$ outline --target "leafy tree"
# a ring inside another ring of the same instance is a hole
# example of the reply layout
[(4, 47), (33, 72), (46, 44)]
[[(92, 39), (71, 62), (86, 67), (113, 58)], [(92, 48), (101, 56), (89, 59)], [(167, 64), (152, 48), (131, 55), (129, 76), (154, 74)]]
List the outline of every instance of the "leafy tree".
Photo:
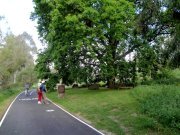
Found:
[(34, 70), (34, 65), (29, 65), (25, 68), (22, 68), (20, 72), (18, 74), (17, 78), (17, 82), (22, 86), (27, 82), (31, 84), (35, 83), (36, 81), (37, 83), (37, 75), (35, 71)]
[(131, 48), (131, 44), (128, 43), (128, 39), (131, 34), (134, 14), (134, 10), (133, 3), (126, 0), (98, 0), (100, 1), (92, 0), (88, 1), (78, 0), (56, 1), (57, 0), (49, 1), (40, 1), (34, 0), (35, 6), (35, 12), (32, 14), (32, 18), (37, 19), (39, 24), (38, 29), (41, 36), (43, 38), (48, 42), (49, 53), (53, 53), (51, 57), (51, 62), (55, 62), (55, 68), (58, 70), (64, 81), (70, 79), (76, 80), (80, 80), (79, 75), (82, 72), (86, 76), (83, 81), (88, 82), (93, 79), (96, 75), (99, 75), (106, 79), (109, 83), (108, 84), (113, 86), (114, 81), (117, 76), (117, 64), (121, 61), (118, 61), (129, 53), (128, 48)]
[[(177, 1), (172, 1), (174, 2), (167, 0), (168, 1), (155, 0), (157, 1), (152, 0), (148, 1), (147, 0), (143, 1), (137, 0), (135, 1), (136, 7), (136, 14), (137, 12), (136, 19), (136, 24), (137, 26), (134, 32), (136, 38), (137, 37), (141, 37), (140, 42), (144, 44), (139, 44), (139, 48), (137, 49), (139, 66), (141, 66), (137, 68), (142, 69), (141, 71), (144, 77), (144, 79), (148, 77), (152, 78), (156, 78), (157, 73), (159, 70), (163, 70), (162, 66), (163, 67), (165, 68), (170, 65), (171, 65), (177, 68), (180, 63), (178, 59), (179, 57), (179, 44), (177, 36), (179, 35), (179, 28), (178, 30), (179, 24), (179, 20), (174, 19), (174, 12), (173, 14), (174, 9), (178, 9), (179, 7), (179, 2)], [(148, 47), (149, 49), (146, 48)], [(143, 69), (141, 68), (144, 67)]]
[[(40, 54), (37, 63), (37, 68), (41, 77), (51, 77), (50, 66), (53, 62), (56, 71), (57, 79), (61, 78), (65, 84), (71, 83), (74, 81), (90, 83), (95, 82), (100, 79), (107, 82), (108, 86), (112, 88), (115, 86), (115, 80), (125, 84), (128, 79), (135, 82), (137, 67), (141, 73), (142, 72), (144, 79), (150, 76), (152, 78), (156, 78), (156, 74), (162, 66), (166, 66), (168, 62), (173, 64), (178, 60), (179, 52), (172, 49), (179, 50), (177, 40), (179, 29), (178, 20), (174, 18), (174, 7), (178, 8), (178, 1), (147, 0), (142, 1), (140, 0), (133, 1), (127, 0), (90, 0), (86, 1), (82, 0), (69, 0), (63, 1), (53, 0), (49, 1), (41, 0), (34, 0), (35, 6), (35, 10), (31, 17), (38, 22), (38, 31), (42, 39), (46, 41), (48, 45), (46, 50)], [(133, 52), (134, 56), (133, 61), (127, 61), (126, 56)], [(170, 39), (170, 45), (167, 44)], [(166, 44), (165, 49), (162, 47)]]
[[(29, 41), (30, 37), (30, 35), (29, 38), (25, 38), (24, 35), (28, 35), (27, 33), (23, 33), (22, 35), (16, 36), (12, 35), (7, 35), (4, 40), (4, 42), (2, 48), (0, 48), (0, 77), (1, 85), (4, 87), (6, 87), (14, 83), (17, 83), (17, 80), (18, 76), (22, 70), (23, 68), (23, 70), (30, 67), (32, 68), (34, 64), (33, 60), (32, 53), (35, 52), (35, 48), (36, 48), (34, 43), (32, 44), (33, 43), (28, 44), (27, 42)], [(29, 74), (34, 74), (30, 70), (25, 72), (29, 72)], [(20, 80), (22, 81), (26, 80), (24, 77), (24, 80)], [(27, 76), (25, 77), (27, 78)]]
[(50, 59), (48, 58), (50, 58), (48, 54), (47, 56), (47, 51), (44, 52), (39, 54), (39, 56), (37, 60), (37, 63), (35, 69), (37, 72), (37, 77), (40, 78), (44, 79), (48, 79), (48, 78), (50, 75), (50, 69), (49, 65)]

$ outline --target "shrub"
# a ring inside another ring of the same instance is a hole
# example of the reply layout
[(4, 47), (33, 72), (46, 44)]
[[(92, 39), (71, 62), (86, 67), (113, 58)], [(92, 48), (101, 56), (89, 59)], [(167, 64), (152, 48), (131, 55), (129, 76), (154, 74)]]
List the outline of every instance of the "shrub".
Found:
[(51, 75), (46, 83), (46, 88), (47, 86), (48, 91), (55, 91), (56, 84), (58, 83), (58, 77), (55, 75)]
[(78, 88), (79, 87), (78, 84), (76, 84), (76, 83), (72, 85), (72, 88)]
[(167, 89), (170, 87), (164, 88), (160, 91), (156, 93), (151, 93), (140, 100), (140, 107), (142, 112), (149, 115), (149, 116), (153, 117), (163, 124), (163, 125), (175, 128), (180, 129), (180, 93), (178, 89), (178, 87), (173, 87), (176, 89)]
[(100, 87), (105, 87), (106, 85), (106, 83), (102, 81), (101, 81), (98, 83)]
[(170, 85), (174, 84), (176, 85), (180, 85), (180, 71), (179, 69), (171, 70), (167, 69), (163, 69), (163, 70), (158, 72), (157, 77), (156, 76), (155, 80), (148, 80), (141, 83), (141, 84), (145, 85), (160, 84)]
[(5, 90), (0, 90), (0, 102), (4, 101), (4, 100), (13, 95), (17, 93), (18, 90), (16, 89), (3, 89)]
[(172, 72), (172, 70), (165, 68), (161, 69), (157, 74), (155, 79), (169, 78), (172, 78), (173, 77)]
[(87, 88), (90, 90), (98, 90), (99, 88), (99, 84), (92, 84)]

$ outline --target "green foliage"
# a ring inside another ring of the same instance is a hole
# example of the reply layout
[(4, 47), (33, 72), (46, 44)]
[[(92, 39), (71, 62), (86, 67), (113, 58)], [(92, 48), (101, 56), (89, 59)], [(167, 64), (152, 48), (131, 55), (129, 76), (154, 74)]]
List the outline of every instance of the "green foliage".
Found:
[(126, 60), (122, 60), (117, 66), (117, 75), (118, 77), (116, 79), (116, 84), (123, 87), (128, 86), (135, 86), (137, 84), (136, 79), (136, 60), (127, 62)]
[(177, 87), (172, 87), (175, 89), (168, 89), (171, 87), (165, 87), (160, 91), (156, 93), (152, 93), (147, 96), (144, 97), (141, 102), (141, 108), (142, 112), (149, 115), (150, 116), (155, 118), (164, 125), (179, 129), (180, 129), (179, 124), (180, 126), (180, 95), (179, 88)]
[(178, 86), (179, 84), (180, 86), (180, 79), (174, 78), (166, 79), (168, 78), (164, 78), (160, 79), (152, 81), (153, 82), (149, 84), (155, 83), (153, 84), (158, 84), (171, 85), (173, 84)]
[(137, 127), (141, 128), (141, 129), (145, 128), (143, 129), (151, 129), (156, 130), (156, 128), (158, 125), (157, 126), (157, 121), (156, 121), (152, 118), (145, 116), (141, 116), (137, 121), (136, 125), (137, 123)]
[[(90, 82), (98, 75), (104, 78), (110, 78), (109, 80), (113, 80), (112, 78), (117, 77), (117, 69), (115, 63), (119, 63), (120, 55), (129, 47), (122, 42), (127, 39), (127, 35), (132, 31), (134, 14), (134, 10), (133, 3), (126, 0), (122, 0), (118, 1), (114, 0), (108, 1), (107, 0), (97, 1), (92, 0), (88, 1), (75, 0), (59, 1), (38, 1), (34, 0), (35, 6), (35, 11), (32, 15), (32, 18), (37, 19), (39, 25), (38, 28), (41, 37), (48, 41), (48, 47), (46, 52), (43, 57), (49, 57), (51, 62), (55, 64), (55, 68), (58, 72), (64, 83), (70, 83), (72, 79), (72, 81), (77, 81)], [(46, 70), (37, 70), (42, 73)], [(46, 6), (47, 10), (42, 7)], [(82, 74), (86, 77), (81, 77)], [(45, 67), (46, 65), (40, 64)], [(39, 59), (39, 63), (42, 57)]]
[[(173, 17), (173, 13), (174, 9), (179, 9), (179, 1), (175, 0), (176, 1), (165, 0), (167, 1), (155, 0), (157, 1), (151, 0), (146, 0), (142, 1), (138, 0), (136, 1), (137, 17), (137, 26), (135, 30), (135, 34), (139, 35), (139, 33), (142, 37), (143, 38), (139, 40), (145, 40), (143, 41), (146, 45), (148, 42), (149, 46), (154, 46), (153, 50), (156, 50), (156, 53), (159, 59), (157, 64), (161, 64), (164, 66), (168, 66), (166, 65), (173, 67), (178, 68), (180, 63), (179, 62), (179, 49), (179, 42), (179, 31), (180, 31), (179, 26), (179, 20), (177, 20)], [(158, 47), (158, 42), (161, 42), (161, 47)]]
[(162, 84), (169, 85), (173, 84), (177, 86), (180, 86), (180, 69), (176, 69), (172, 70), (168, 69), (163, 69), (165, 70), (161, 70), (163, 71), (159, 73), (158, 74), (159, 79), (158, 77), (157, 79), (153, 81), (153, 83)]
[[(47, 95), (51, 100), (62, 106), (69, 111), (81, 119), (90, 123), (105, 134), (114, 134), (121, 135), (125, 134), (143, 135), (147, 134), (162, 135), (179, 135), (179, 131), (174, 128), (162, 125), (157, 119), (146, 114), (142, 114), (140, 111), (140, 105), (139, 101), (140, 99), (144, 99), (145, 102), (145, 96), (152, 95), (149, 93), (155, 93), (159, 91), (163, 86), (159, 85), (155, 85), (153, 86), (139, 86), (132, 90), (118, 90), (100, 89), (97, 91), (93, 91), (85, 89), (66, 89), (66, 93), (63, 99), (58, 98), (57, 92), (52, 92)], [(169, 87), (171, 92), (171, 90), (178, 90), (178, 88), (172, 85)], [(156, 102), (161, 102), (160, 100)], [(139, 100), (136, 100), (138, 98)]]
[[(172, 70), (165, 68), (161, 68), (161, 70), (158, 70), (156, 76), (157, 77), (152, 80), (152, 78), (147, 79), (147, 80), (142, 82), (141, 80), (138, 82), (146, 85), (160, 84), (169, 85), (175, 84), (173, 85), (179, 86), (180, 84), (180, 77), (179, 79), (180, 70), (178, 69)], [(140, 78), (139, 76), (138, 78)]]
[(48, 91), (55, 91), (56, 87), (56, 85), (59, 81), (58, 82), (59, 79), (57, 75), (58, 74), (51, 74), (47, 82), (46, 83), (46, 87)]
[(180, 79), (180, 69), (178, 68), (173, 70), (172, 69), (171, 74), (172, 76), (178, 79)]
[(29, 64), (29, 66), (21, 70), (22, 71), (18, 74), (17, 78), (17, 82), (20, 86), (24, 86), (24, 85), (27, 81), (28, 83), (32, 84), (36, 82), (37, 82), (37, 75), (35, 71), (34, 70), (34, 66), (30, 66)]
[(0, 104), (5, 100), (14, 95), (18, 93), (20, 91), (16, 89), (3, 89), (5, 90), (0, 90)]
[[(0, 82), (1, 87), (8, 87), (13, 84), (16, 83), (17, 83), (17, 79), (18, 77), (21, 73), (21, 71), (29, 68), (34, 66), (32, 53), (36, 53), (36, 47), (32, 38), (30, 35), (24, 32), (24, 33), (18, 36), (14, 36), (13, 34), (8, 35), (2, 40), (4, 40), (3, 45), (0, 49)], [(18, 81), (21, 83), (26, 80), (26, 78), (24, 78)], [(29, 74), (32, 74), (34, 73), (30, 73), (30, 71), (29, 70)]]
[(169, 79), (173, 78), (172, 73), (171, 75), (172, 70), (165, 68), (162, 69), (162, 70), (157, 73), (157, 75), (156, 79), (160, 79), (167, 78), (165, 79), (171, 78)]
[[(162, 74), (157, 74), (161, 69), (168, 66), (175, 67), (179, 66), (179, 25), (179, 21), (173, 18), (173, 9), (174, 7), (178, 8), (179, 3), (177, 1), (147, 0), (142, 1), (140, 0), (133, 1), (127, 0), (90, 0), (86, 1), (80, 0), (72, 0), (60, 1), (56, 0), (46, 1), (33, 0), (35, 9), (31, 16), (33, 20), (37, 19), (39, 35), (48, 43), (47, 47), (43, 53), (39, 55), (38, 63), (36, 68), (39, 78), (49, 78), (51, 73), (49, 68), (52, 63), (58, 75), (62, 79), (64, 84), (69, 84), (73, 82), (79, 82), (91, 83), (95, 80), (97, 76), (103, 81), (108, 83), (109, 87), (115, 85), (115, 80), (125, 84), (137, 82), (136, 74), (143, 75), (141, 76), (143, 84), (148, 80), (160, 78)], [(134, 58), (129, 61), (126, 56), (132, 52)]]
[(21, 88), (20, 87), (16, 88), (18, 87), (14, 87), (10, 89), (1, 89), (0, 92), (0, 118), (2, 118), (5, 112), (10, 104), (18, 93), (20, 93)]
[(41, 54), (40, 52), (38, 59), (36, 60), (37, 64), (35, 66), (35, 70), (37, 73), (37, 77), (41, 79), (47, 79), (50, 75), (49, 58), (50, 57), (46, 56), (46, 52), (42, 52)]

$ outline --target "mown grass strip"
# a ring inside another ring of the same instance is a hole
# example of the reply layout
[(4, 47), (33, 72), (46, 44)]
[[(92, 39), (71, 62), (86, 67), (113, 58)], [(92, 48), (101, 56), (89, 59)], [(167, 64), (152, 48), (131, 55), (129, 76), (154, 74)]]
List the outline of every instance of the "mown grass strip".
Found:
[(141, 96), (146, 95), (153, 91), (154, 92), (159, 90), (163, 86), (157, 85), (159, 86), (141, 86), (131, 90), (100, 90), (96, 91), (84, 89), (66, 89), (66, 93), (64, 98), (58, 98), (57, 92), (48, 93), (48, 97), (53, 101), (72, 113), (76, 116), (82, 119), (88, 123), (92, 125), (98, 129), (102, 132), (106, 134), (127, 135), (127, 134), (134, 135), (155, 134), (162, 135), (166, 134), (175, 135), (179, 133), (167, 127), (163, 127), (156, 119), (147, 115), (141, 113), (140, 107), (140, 103), (137, 97)]

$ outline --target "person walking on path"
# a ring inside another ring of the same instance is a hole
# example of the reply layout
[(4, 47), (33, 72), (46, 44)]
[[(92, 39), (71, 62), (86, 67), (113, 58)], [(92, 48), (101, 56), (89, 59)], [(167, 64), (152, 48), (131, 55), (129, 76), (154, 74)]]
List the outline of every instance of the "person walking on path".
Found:
[(24, 88), (25, 86), (25, 95), (28, 96), (28, 92), (30, 87), (29, 83), (25, 83)]
[(46, 94), (47, 90), (45, 85), (45, 81), (42, 81), (41, 85), (40, 86), (40, 90), (42, 93), (42, 97), (44, 105), (45, 104), (49, 104), (47, 100)]
[(41, 82), (39, 82), (38, 85), (37, 89), (38, 99), (38, 104), (42, 104), (42, 98), (43, 94), (42, 96), (42, 91), (40, 90)]

